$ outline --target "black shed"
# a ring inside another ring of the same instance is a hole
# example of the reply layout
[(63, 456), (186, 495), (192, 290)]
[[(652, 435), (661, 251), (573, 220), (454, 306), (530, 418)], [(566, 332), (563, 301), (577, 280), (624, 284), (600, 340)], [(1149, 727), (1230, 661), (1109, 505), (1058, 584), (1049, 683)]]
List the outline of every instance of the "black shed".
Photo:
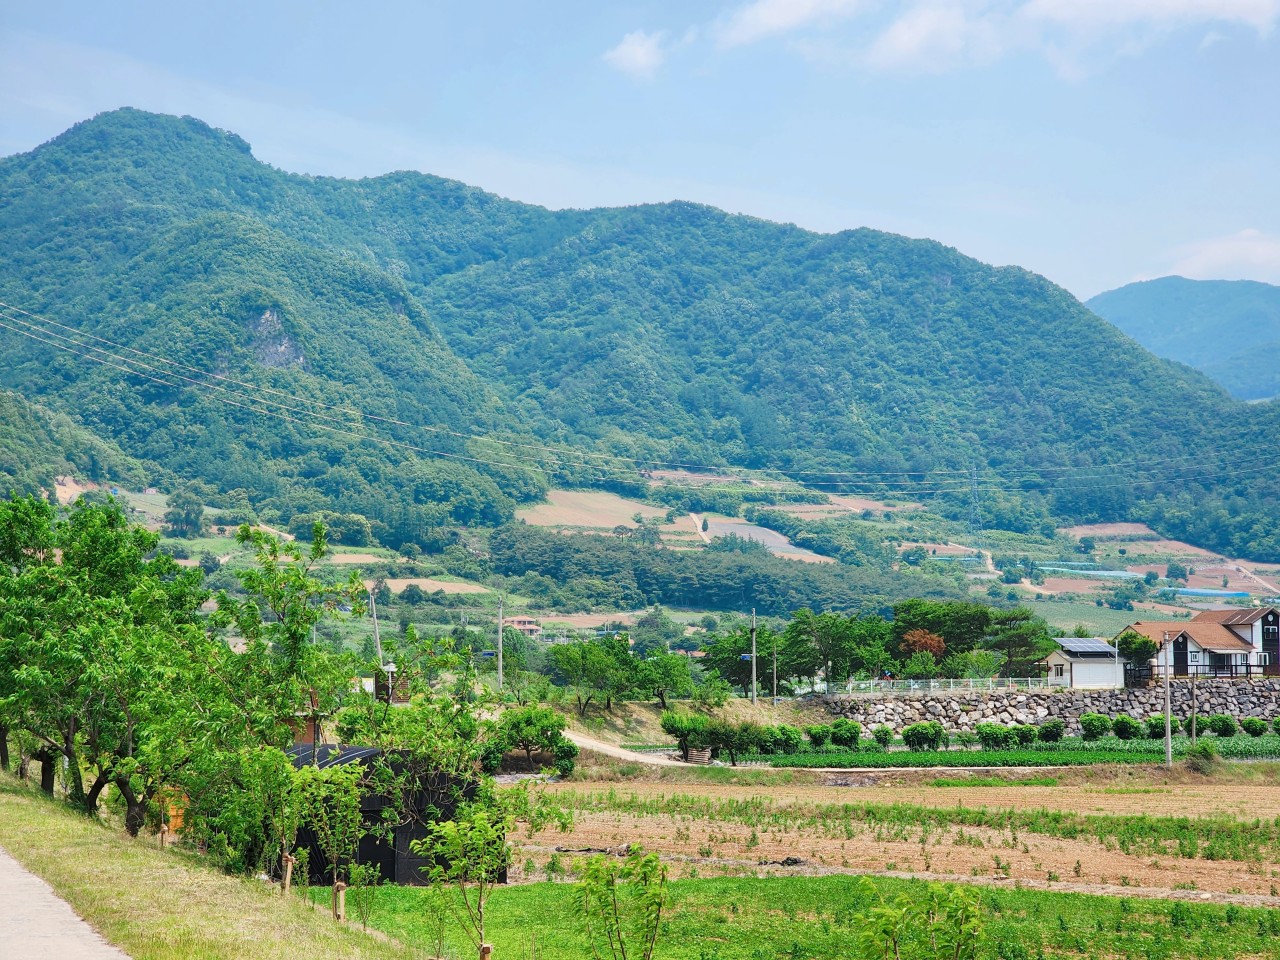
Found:
[[(356, 856), (356, 863), (377, 865), (383, 882), (407, 885), (422, 885), (428, 882), (426, 874), (431, 865), (431, 861), (412, 852), (410, 844), (426, 836), (425, 822), (451, 819), (456, 807), (455, 793), (444, 774), (438, 774), (420, 784), (410, 799), (411, 816), (404, 822), (396, 824), (388, 836), (371, 832), (376, 827), (384, 827), (383, 812), (390, 803), (389, 798), (371, 791), (364, 794), (361, 803), (361, 813), (368, 832), (360, 841)], [(379, 749), (355, 745), (296, 743), (287, 753), (296, 769), (314, 765), (321, 768), (356, 763), (369, 768), (383, 753)], [(325, 854), (318, 844), (314, 831), (304, 822), (297, 833), (296, 847), (308, 850), (311, 882), (320, 886), (330, 882)], [(462, 787), (461, 794), (465, 799), (474, 796), (476, 785), (469, 782)], [(402, 773), (404, 768), (391, 753), (389, 759), (393, 772)]]

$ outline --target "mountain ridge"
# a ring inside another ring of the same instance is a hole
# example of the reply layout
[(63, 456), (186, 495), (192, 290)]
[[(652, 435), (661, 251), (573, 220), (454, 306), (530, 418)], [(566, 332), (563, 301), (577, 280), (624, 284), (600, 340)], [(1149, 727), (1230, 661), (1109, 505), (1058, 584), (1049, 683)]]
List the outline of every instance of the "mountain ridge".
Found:
[[(953, 512), (968, 511), (969, 485), (947, 479), (975, 467), (983, 477), (985, 521), (1026, 528), (1057, 517), (1164, 521), (1173, 534), (1223, 497), (1249, 505), (1224, 511), (1210, 539), (1259, 553), (1280, 543), (1251, 519), (1265, 497), (1246, 482), (1203, 482), (1193, 470), (1155, 469), (1155, 463), (1227, 460), (1240, 452), (1236, 435), (1274, 436), (1275, 423), (1236, 404), (1201, 374), (1157, 360), (1047, 280), (1020, 268), (989, 266), (941, 244), (863, 228), (825, 235), (683, 202), (555, 212), (425, 174), (400, 172), (354, 181), (284, 173), (255, 160), (243, 140), (193, 121), (127, 110), (98, 116), (33, 151), (0, 160), (0, 234), (15, 255), (0, 267), (0, 296), (89, 333), (248, 383), (344, 410), (345, 426), (379, 437), (384, 449), (265, 416), (260, 398), (243, 411), (217, 404), (208, 390), (122, 389), (117, 376), (5, 335), (16, 362), (0, 382), (48, 399), (136, 453), (247, 496), (278, 518), (340, 505), (375, 519), (389, 542), (408, 542), (442, 523), (501, 522), (552, 484), (637, 484), (639, 472), (602, 456), (783, 470), (841, 472), (822, 482), (894, 490), (900, 476)], [(266, 323), (274, 332), (277, 364), (253, 342)], [(449, 455), (405, 461), (406, 444)], [(518, 444), (505, 448), (467, 435), (495, 436)], [(551, 455), (547, 443), (583, 452)]]

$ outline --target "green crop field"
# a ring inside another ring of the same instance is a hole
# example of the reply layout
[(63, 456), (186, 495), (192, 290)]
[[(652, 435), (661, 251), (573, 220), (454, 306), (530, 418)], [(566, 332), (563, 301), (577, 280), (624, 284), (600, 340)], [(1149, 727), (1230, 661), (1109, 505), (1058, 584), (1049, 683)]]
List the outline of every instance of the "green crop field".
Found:
[[(1268, 909), (1091, 896), (1024, 890), (979, 888), (985, 935), (978, 956), (1006, 958), (1055, 957), (1132, 957), (1177, 958), (1280, 957), (1280, 912)], [(777, 958), (843, 958), (857, 956), (854, 941), (866, 913), (881, 897), (918, 896), (925, 890), (924, 882), (877, 878), (869, 882), (853, 876), (691, 879), (672, 881), (656, 957), (662, 960), (770, 960)], [(579, 960), (591, 955), (579, 925), (575, 888), (572, 884), (543, 882), (498, 889), (487, 907), (487, 935), (497, 957)], [(425, 946), (433, 940), (427, 890), (386, 887), (379, 889), (370, 920), (375, 927), (413, 946)], [(455, 957), (472, 954), (451, 923), (445, 935)], [(926, 956), (911, 949), (907, 956)]]

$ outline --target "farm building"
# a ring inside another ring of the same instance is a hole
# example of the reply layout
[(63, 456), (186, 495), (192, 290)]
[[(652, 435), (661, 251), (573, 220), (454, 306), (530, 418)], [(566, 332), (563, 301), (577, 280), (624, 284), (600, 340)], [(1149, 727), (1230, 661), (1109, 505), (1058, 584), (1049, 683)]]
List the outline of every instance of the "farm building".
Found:
[[(428, 883), (424, 868), (430, 867), (430, 861), (412, 852), (410, 844), (427, 836), (425, 823), (428, 819), (447, 820), (453, 816), (458, 800), (474, 796), (475, 784), (465, 784), (460, 791), (443, 773), (423, 777), (409, 802), (410, 815), (407, 820), (394, 826), (390, 838), (367, 833), (360, 841), (356, 856), (356, 863), (376, 865), (384, 882), (406, 885), (423, 885)], [(296, 743), (287, 753), (296, 769), (311, 765), (322, 768), (339, 765), (359, 764), (369, 769), (382, 754), (377, 748), (335, 744)], [(303, 823), (298, 831), (296, 848), (308, 850), (311, 883), (327, 884), (331, 878), (326, 874), (327, 862), (313, 830)], [(366, 828), (384, 825), (383, 814), (391, 802), (388, 797), (369, 791), (362, 797), (361, 812)], [(398, 776), (404, 774), (404, 767), (394, 755), (389, 758), (392, 771)]]
[(1124, 658), (1120, 657), (1116, 648), (1106, 638), (1056, 638), (1059, 649), (1052, 652), (1042, 661), (1047, 667), (1049, 686), (1075, 689), (1097, 689), (1122, 687), (1124, 683)]

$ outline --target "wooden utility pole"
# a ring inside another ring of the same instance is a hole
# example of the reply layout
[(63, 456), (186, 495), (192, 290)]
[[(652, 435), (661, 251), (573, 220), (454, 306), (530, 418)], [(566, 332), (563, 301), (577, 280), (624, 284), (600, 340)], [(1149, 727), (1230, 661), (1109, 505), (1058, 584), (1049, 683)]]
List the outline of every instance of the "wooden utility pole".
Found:
[(773, 706), (777, 706), (777, 630), (773, 630), (773, 636), (772, 659), (772, 674), (773, 678), (772, 689), (772, 696)]
[(373, 622), (373, 633), (378, 666), (380, 670), (384, 663), (384, 658), (381, 644), (374, 589), (370, 588), (369, 593), (370, 609)]
[(751, 636), (751, 702), (754, 706), (757, 702), (757, 666), (756, 662), (757, 648), (757, 635), (756, 612), (753, 607), (752, 613)]
[(1172, 652), (1168, 632), (1164, 632), (1165, 660), (1164, 694), (1165, 716), (1165, 765), (1167, 769), (1172, 769), (1171, 695), (1170, 682), (1170, 677), (1172, 666), (1171, 656)]
[(500, 594), (498, 602), (497, 637), (497, 688), (500, 692), (503, 688), (503, 633), (504, 629), (503, 606), (503, 599)]

